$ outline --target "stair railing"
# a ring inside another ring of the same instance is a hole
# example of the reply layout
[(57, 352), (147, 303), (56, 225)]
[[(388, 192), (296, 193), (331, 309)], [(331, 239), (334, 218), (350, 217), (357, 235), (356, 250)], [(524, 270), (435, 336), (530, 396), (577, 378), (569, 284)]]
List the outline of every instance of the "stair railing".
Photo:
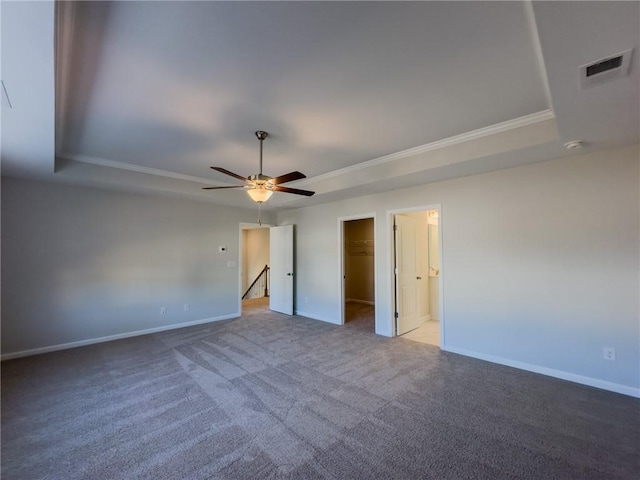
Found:
[(249, 298), (260, 298), (269, 296), (269, 273), (270, 269), (268, 265), (265, 265), (264, 267), (251, 284), (246, 291), (242, 297), (243, 300)]

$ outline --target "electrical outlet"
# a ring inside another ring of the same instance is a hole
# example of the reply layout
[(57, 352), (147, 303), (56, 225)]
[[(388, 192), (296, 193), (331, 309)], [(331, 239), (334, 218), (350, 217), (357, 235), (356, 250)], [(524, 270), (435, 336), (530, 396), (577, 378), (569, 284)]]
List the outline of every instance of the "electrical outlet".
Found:
[(604, 347), (603, 350), (603, 358), (606, 360), (611, 361), (615, 361), (616, 359), (616, 352), (615, 348), (609, 347)]
[(190, 307), (188, 303), (185, 303), (183, 309), (185, 312), (189, 311)]
[(160, 312), (161, 315), (165, 315), (166, 313), (166, 307), (161, 307)]

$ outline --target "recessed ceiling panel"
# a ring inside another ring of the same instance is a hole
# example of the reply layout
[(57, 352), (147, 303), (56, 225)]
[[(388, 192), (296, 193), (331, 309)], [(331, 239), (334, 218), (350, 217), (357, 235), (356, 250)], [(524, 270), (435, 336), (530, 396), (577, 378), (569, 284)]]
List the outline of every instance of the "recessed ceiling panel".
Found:
[(215, 178), (208, 167), (215, 164), (245, 175), (257, 173), (258, 147), (253, 131), (260, 129), (270, 132), (264, 154), (264, 172), (272, 176), (299, 169), (311, 177), (368, 160), (544, 110), (549, 108), (530, 20), (522, 2), (79, 2), (76, 7), (64, 117), (64, 136), (59, 153), (122, 162), (186, 175)]

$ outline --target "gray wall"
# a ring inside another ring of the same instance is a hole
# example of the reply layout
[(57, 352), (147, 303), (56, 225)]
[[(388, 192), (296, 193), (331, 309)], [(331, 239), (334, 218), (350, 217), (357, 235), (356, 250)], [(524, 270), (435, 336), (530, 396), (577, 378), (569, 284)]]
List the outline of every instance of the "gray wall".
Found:
[[(339, 217), (376, 214), (376, 331), (381, 335), (392, 335), (391, 210), (441, 205), (441, 269), (443, 277), (444, 349), (636, 395), (640, 394), (639, 302), (640, 278), (640, 178), (638, 145), (630, 147), (584, 154), (490, 173), (279, 213), (278, 224), (296, 224), (297, 248), (296, 302), (312, 317), (338, 324), (342, 310)], [(238, 262), (239, 222), (253, 223), (256, 211), (232, 209), (199, 203), (17, 180), (2, 179), (2, 348), (5, 353), (238, 314), (238, 267), (227, 268), (228, 260)], [(604, 346), (616, 348), (616, 362), (604, 361), (602, 353)], [(217, 253), (218, 245), (228, 246), (227, 254)], [(191, 304), (190, 312), (182, 312), (184, 302)], [(160, 307), (167, 306), (167, 316), (159, 315)]]
[[(391, 210), (441, 205), (441, 268), (442, 276), (444, 349), (632, 394), (640, 395), (639, 249), (640, 183), (638, 145), (631, 147), (584, 154), (458, 179), (278, 213), (278, 224), (297, 224), (297, 300), (308, 298), (303, 304), (305, 315), (335, 323), (340, 319), (340, 278), (338, 217), (376, 212), (376, 262), (377, 268), (376, 333), (392, 336)], [(616, 362), (602, 360), (604, 346), (617, 349)]]
[[(80, 187), (2, 178), (2, 354), (6, 354), (207, 319), (238, 315), (239, 297), (239, 222), (255, 222), (256, 210), (233, 209), (204, 203), (91, 189)], [(218, 252), (218, 246), (227, 246), (227, 253)], [(159, 314), (162, 306), (167, 308), (166, 315)], [(189, 311), (183, 311), (184, 304), (189, 304)]]

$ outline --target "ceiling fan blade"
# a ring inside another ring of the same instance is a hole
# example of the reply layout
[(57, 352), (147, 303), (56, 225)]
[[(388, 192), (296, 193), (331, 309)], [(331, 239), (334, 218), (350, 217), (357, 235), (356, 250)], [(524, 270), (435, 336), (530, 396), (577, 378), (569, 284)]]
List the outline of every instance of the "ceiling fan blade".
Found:
[(206, 190), (221, 189), (240, 188), (244, 188), (244, 186), (243, 185), (239, 185), (237, 186), (226, 186), (208, 187), (202, 187), (202, 189)]
[(281, 192), (294, 194), (308, 196), (312, 196), (316, 193), (315, 192), (306, 190), (297, 189), (286, 187), (278, 186), (274, 186), (273, 190)]
[(276, 185), (289, 182), (299, 179), (306, 178), (306, 175), (298, 171), (294, 171), (278, 177), (273, 178), (271, 181), (272, 184)]
[(212, 169), (225, 174), (241, 180), (244, 181), (248, 181), (248, 179), (230, 171), (225, 169), (221, 167), (209, 167)]

